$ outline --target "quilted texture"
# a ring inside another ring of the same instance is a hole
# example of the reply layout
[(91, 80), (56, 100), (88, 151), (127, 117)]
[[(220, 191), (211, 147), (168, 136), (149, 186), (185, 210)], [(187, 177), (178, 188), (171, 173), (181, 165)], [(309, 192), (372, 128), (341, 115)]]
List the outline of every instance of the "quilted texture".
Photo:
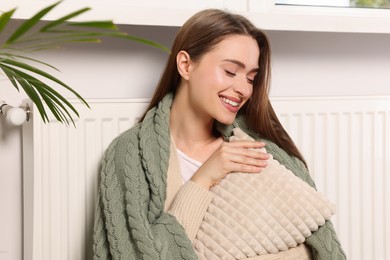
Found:
[[(296, 176), (271, 156), (267, 167), (259, 174), (237, 173), (232, 173), (228, 175), (217, 185), (212, 190), (213, 198), (198, 232), (194, 246), (200, 255), (204, 255), (208, 258), (216, 257), (220, 259), (243, 259), (271, 253), (277, 253), (297, 246), (321, 226), (335, 213), (335, 206), (320, 193)], [(236, 128), (230, 140), (254, 140), (237, 127)]]

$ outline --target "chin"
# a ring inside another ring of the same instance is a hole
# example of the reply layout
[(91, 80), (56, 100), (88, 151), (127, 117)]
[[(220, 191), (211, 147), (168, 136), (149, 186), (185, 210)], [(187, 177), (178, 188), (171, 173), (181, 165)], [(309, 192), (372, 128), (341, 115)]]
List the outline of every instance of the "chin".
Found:
[(235, 118), (236, 117), (231, 117), (233, 118), (225, 118), (215, 119), (220, 123), (226, 125), (230, 125), (234, 122)]

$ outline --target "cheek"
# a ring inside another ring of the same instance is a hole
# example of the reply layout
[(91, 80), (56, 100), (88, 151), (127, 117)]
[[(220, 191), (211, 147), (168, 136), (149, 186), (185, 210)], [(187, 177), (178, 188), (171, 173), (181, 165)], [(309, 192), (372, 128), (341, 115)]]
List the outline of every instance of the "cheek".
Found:
[(217, 83), (221, 84), (225, 82), (226, 80), (226, 76), (225, 78), (223, 74), (222, 76), (222, 73), (215, 72), (214, 75), (214, 79), (215, 83)]
[(251, 84), (249, 87), (248, 94), (248, 98), (246, 99), (248, 99), (252, 96), (253, 92), (253, 87)]
[(224, 73), (221, 69), (215, 69), (211, 71), (211, 75), (210, 75), (215, 83), (224, 83), (222, 82), (226, 81), (226, 77)]
[(219, 70), (215, 69), (211, 69), (199, 76), (200, 77), (201, 77), (200, 81), (203, 86), (201, 86), (202, 88), (218, 90), (219, 89), (223, 86), (225, 86), (229, 83), (227, 78), (224, 73), (223, 73)]

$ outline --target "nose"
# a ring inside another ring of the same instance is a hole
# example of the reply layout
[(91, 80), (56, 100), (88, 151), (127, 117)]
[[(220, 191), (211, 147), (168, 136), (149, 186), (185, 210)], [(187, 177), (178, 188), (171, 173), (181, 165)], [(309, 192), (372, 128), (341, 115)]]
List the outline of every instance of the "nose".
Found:
[(249, 97), (250, 96), (252, 92), (253, 86), (252, 84), (248, 82), (248, 80), (245, 75), (245, 77), (241, 78), (236, 80), (233, 87), (233, 90), (237, 93), (243, 98), (245, 99)]

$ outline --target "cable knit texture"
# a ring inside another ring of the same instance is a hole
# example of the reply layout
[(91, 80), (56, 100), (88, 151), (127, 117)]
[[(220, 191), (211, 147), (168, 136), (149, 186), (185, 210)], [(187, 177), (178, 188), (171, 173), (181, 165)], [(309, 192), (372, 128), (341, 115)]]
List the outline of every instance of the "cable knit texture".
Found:
[[(295, 254), (295, 259), (303, 259), (307, 255), (305, 249), (299, 250), (288, 250), (296, 247), (321, 226), (335, 213), (335, 206), (319, 192), (296, 176), (277, 161), (270, 155), (267, 167), (259, 174), (234, 173), (228, 174), (219, 184), (212, 188), (213, 198), (212, 202), (209, 206), (199, 230), (195, 243), (195, 247), (202, 259), (246, 259), (265, 254), (276, 254), (282, 251), (290, 251), (288, 255)], [(239, 128), (234, 128), (234, 135), (230, 137), (230, 141), (239, 140), (254, 140)], [(266, 152), (265, 148), (255, 150)]]
[(152, 260), (163, 259), (197, 259), (191, 244), (184, 229), (173, 216), (163, 211), (166, 197), (166, 176), (170, 151), (169, 124), (169, 114), (172, 96), (168, 96), (164, 101), (160, 102), (159, 106), (149, 111), (143, 122), (125, 132), (115, 139), (106, 151), (102, 164), (100, 189), (99, 194), (99, 201), (95, 216), (94, 239), (94, 259), (148, 259)]
[[(163, 211), (167, 194), (167, 172), (170, 155), (169, 113), (173, 95), (169, 93), (155, 108), (150, 110), (143, 121), (119, 136), (112, 142), (106, 151), (102, 162), (101, 175), (95, 219), (93, 241), (94, 259), (148, 259), (152, 260), (161, 259), (198, 259), (185, 230), (185, 225), (181, 224), (175, 216)], [(310, 246), (315, 259), (327, 260), (332, 259), (345, 259), (345, 255), (341, 248), (331, 222), (327, 222), (306, 239), (306, 244)], [(288, 155), (281, 149), (271, 142), (267, 142), (267, 151), (273, 155), (275, 159), (302, 179), (314, 187), (314, 184), (302, 162), (295, 158)], [(222, 133), (226, 140), (231, 136), (233, 127), (238, 126), (257, 140), (259, 137), (250, 132), (246, 127), (245, 120), (240, 116), (232, 126), (218, 125), (218, 130)], [(193, 192), (201, 194), (196, 187), (182, 187), (178, 193)], [(185, 208), (186, 201), (178, 201), (174, 199), (172, 205), (177, 209), (181, 207)], [(205, 193), (202, 203), (208, 204), (212, 201), (207, 194)], [(204, 214), (207, 207), (203, 207), (197, 214)], [(197, 201), (193, 200), (192, 204), (196, 205)], [(185, 210), (175, 210), (181, 212)]]

